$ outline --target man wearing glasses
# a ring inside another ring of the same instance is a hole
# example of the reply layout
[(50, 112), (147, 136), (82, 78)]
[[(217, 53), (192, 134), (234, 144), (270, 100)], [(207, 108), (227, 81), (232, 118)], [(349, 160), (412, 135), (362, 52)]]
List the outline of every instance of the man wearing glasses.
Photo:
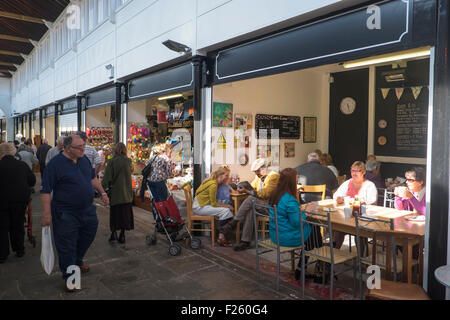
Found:
[[(53, 158), (46, 167), (42, 181), (41, 192), (41, 201), (43, 209), (42, 226), (48, 226), (52, 223), (55, 245), (58, 253), (59, 265), (65, 282), (70, 275), (66, 271), (69, 266), (74, 265), (79, 266), (82, 273), (89, 271), (89, 267), (83, 263), (83, 258), (95, 237), (98, 225), (98, 220), (96, 214), (96, 208), (93, 204), (94, 194), (94, 188), (101, 194), (101, 198), (105, 206), (109, 205), (109, 199), (96, 176), (91, 164), (84, 154), (86, 144), (80, 135), (72, 135), (64, 138), (64, 151)], [(70, 290), (65, 285), (66, 292)]]

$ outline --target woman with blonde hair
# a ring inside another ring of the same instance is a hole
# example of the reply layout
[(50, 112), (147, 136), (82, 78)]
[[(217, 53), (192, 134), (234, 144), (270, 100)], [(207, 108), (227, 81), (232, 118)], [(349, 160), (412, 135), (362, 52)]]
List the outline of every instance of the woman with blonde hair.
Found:
[(232, 212), (234, 208), (230, 205), (217, 202), (217, 192), (219, 184), (225, 183), (228, 181), (230, 174), (230, 167), (223, 165), (211, 173), (210, 177), (204, 180), (197, 190), (193, 204), (193, 212), (198, 215), (216, 216), (220, 222), (220, 229), (217, 243), (222, 246), (231, 247), (232, 245), (229, 240), (227, 240), (225, 235), (221, 228), (234, 216)]
[[(344, 204), (344, 197), (349, 196), (347, 197), (354, 198), (357, 196), (360, 200), (364, 201), (368, 204), (376, 204), (377, 200), (377, 189), (374, 183), (366, 179), (365, 176), (366, 170), (364, 162), (360, 161), (355, 161), (351, 167), (351, 178), (343, 183), (333, 195), (333, 199), (336, 200), (337, 204)], [(334, 234), (335, 246), (336, 248), (340, 248), (344, 241), (345, 233), (336, 231)]]
[[(102, 181), (102, 185), (105, 190), (109, 189), (110, 207), (110, 227), (111, 235), (109, 241), (111, 243), (117, 240), (120, 243), (125, 243), (125, 230), (130, 230), (134, 229), (134, 220), (132, 208), (133, 195), (131, 178), (132, 164), (131, 159), (127, 157), (127, 150), (125, 145), (121, 141), (115, 145), (113, 152), (113, 158), (107, 162), (107, 164)], [(117, 237), (116, 231), (121, 230), (119, 237)]]

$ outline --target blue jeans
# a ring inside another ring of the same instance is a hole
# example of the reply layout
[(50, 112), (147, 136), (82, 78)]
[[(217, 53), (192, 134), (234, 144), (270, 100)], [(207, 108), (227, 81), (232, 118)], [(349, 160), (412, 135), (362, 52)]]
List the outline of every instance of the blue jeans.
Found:
[(157, 202), (163, 201), (167, 200), (168, 196), (168, 191), (167, 186), (165, 181), (155, 181), (157, 182), (148, 181), (148, 186), (152, 194), (154, 201)]
[(96, 207), (92, 205), (88, 209), (73, 211), (66, 209), (52, 207), (52, 220), (54, 240), (58, 256), (60, 269), (65, 280), (71, 275), (65, 272), (70, 265), (75, 265), (79, 266), (83, 265), (83, 259), (88, 249), (94, 240), (98, 226), (98, 219), (96, 213)]
[[(168, 191), (167, 186), (165, 181), (158, 181), (154, 182), (148, 181), (148, 186), (152, 194), (154, 202), (158, 202), (167, 200), (168, 196)], [(153, 208), (152, 213), (156, 222), (160, 221), (155, 212), (156, 208)]]

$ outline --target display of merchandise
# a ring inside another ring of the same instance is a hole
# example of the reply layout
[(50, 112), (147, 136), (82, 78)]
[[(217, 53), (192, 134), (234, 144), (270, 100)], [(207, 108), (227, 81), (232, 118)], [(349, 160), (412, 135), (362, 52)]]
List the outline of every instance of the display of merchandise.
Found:
[(142, 169), (145, 165), (146, 161), (150, 158), (150, 154), (149, 149), (151, 145), (151, 131), (146, 123), (132, 123), (129, 130), (129, 137), (127, 141), (127, 146), (129, 153), (129, 155), (132, 160), (133, 164), (138, 166), (139, 169)]
[(76, 134), (76, 131), (61, 131), (60, 134), (60, 136), (69, 136), (73, 134)]
[(93, 127), (89, 128), (86, 128), (86, 133), (89, 139), (91, 145), (96, 148), (97, 152), (98, 151), (106, 146), (110, 146), (111, 150), (114, 145), (114, 140), (113, 136), (114, 132), (112, 127)]

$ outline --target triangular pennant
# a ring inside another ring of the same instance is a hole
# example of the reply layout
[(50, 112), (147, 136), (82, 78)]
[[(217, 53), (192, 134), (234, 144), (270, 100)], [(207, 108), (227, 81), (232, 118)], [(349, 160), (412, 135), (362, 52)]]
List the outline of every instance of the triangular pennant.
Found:
[(381, 88), (381, 92), (382, 92), (383, 99), (387, 99), (386, 98), (390, 90), (390, 88)]
[(417, 97), (420, 95), (422, 88), (421, 86), (417, 86), (415, 87), (411, 87), (412, 92), (415, 100), (417, 100)]
[(398, 99), (399, 101), (404, 91), (404, 88), (395, 88), (395, 92)]

